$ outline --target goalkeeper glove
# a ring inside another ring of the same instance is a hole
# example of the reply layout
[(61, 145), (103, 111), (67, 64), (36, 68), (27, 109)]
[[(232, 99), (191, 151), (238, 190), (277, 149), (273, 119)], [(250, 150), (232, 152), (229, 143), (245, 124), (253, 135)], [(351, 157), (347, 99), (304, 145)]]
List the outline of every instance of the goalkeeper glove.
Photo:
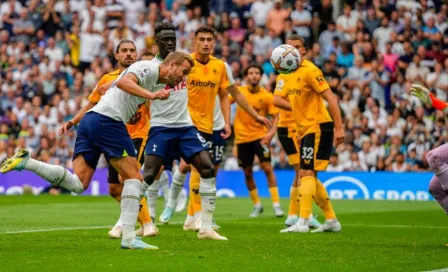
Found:
[(410, 94), (418, 98), (424, 103), (433, 107), (441, 111), (448, 111), (447, 107), (447, 103), (437, 98), (432, 94), (430, 92), (428, 89), (422, 86), (416, 84), (412, 84), (410, 88)]

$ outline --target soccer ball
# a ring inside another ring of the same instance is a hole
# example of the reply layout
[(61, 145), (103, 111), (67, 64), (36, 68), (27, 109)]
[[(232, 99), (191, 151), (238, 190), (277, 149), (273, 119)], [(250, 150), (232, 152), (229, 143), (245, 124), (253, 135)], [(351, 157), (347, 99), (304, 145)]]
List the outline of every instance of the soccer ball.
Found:
[(275, 48), (272, 52), (270, 59), (271, 63), (276, 71), (281, 74), (288, 74), (296, 71), (299, 67), (301, 63), (301, 57), (299, 51), (294, 47), (290, 45), (284, 44)]

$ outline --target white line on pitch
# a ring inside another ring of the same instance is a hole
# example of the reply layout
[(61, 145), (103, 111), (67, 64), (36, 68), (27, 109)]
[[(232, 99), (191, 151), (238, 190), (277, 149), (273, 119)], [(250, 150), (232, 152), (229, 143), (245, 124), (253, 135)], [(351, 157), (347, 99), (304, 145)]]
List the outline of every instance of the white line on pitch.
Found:
[[(46, 232), (61, 231), (80, 230), (100, 229), (111, 228), (111, 226), (86, 226), (84, 227), (68, 227), (56, 228), (42, 229), (26, 230), (10, 231), (0, 232), (0, 236), (2, 234), (12, 234), (31, 233)], [(183, 222), (172, 222), (171, 225), (176, 225), (183, 224)], [(156, 225), (161, 225), (157, 223)]]
[(427, 271), (425, 272), (448, 272), (448, 267), (446, 268), (439, 269)]
[[(86, 226), (84, 227), (68, 227), (56, 228), (42, 229), (26, 230), (10, 231), (0, 232), (0, 235), (5, 234), (10, 234), (33, 233), (45, 232), (62, 231), (78, 230), (101, 229), (109, 228), (112, 226)], [(413, 228), (436, 229), (448, 229), (448, 227), (442, 226), (433, 226), (411, 225), (384, 225), (362, 224), (342, 224), (343, 227), (354, 227), (377, 228)], [(252, 224), (277, 225), (282, 226), (282, 222), (258, 222), (260, 221), (250, 222), (246, 221), (242, 222), (234, 221), (230, 224)], [(185, 222), (170, 222), (169, 225), (180, 225)], [(447, 270), (435, 270), (433, 271), (448, 272), (448, 268), (444, 268)], [(223, 223), (223, 221), (228, 222), (231, 220), (217, 220)], [(162, 225), (164, 224), (158, 223), (155, 225)]]

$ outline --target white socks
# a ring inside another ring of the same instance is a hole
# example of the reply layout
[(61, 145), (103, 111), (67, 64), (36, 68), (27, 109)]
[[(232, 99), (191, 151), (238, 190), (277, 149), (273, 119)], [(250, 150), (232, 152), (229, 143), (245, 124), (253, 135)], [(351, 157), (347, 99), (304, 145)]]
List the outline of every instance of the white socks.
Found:
[(167, 171), (163, 171), (159, 179), (159, 187), (162, 192), (162, 194), (164, 198), (164, 206), (166, 207), (168, 201), (169, 189), (170, 191), (169, 184), (169, 177), (167, 173)]
[(121, 201), (121, 214), (122, 226), (123, 230), (122, 233), (122, 237), (123, 241), (130, 242), (135, 239), (135, 225), (138, 215), (140, 206), (141, 184), (142, 184), (139, 180), (135, 179), (131, 179), (124, 181), (124, 187), (122, 192)]
[(201, 231), (212, 231), (212, 224), (213, 214), (215, 210), (216, 194), (216, 178), (215, 177), (211, 178), (205, 178), (207, 179), (201, 178), (200, 183), (199, 192), (201, 196), (202, 207), (201, 218), (202, 223), (201, 227)]
[(82, 183), (76, 174), (73, 174), (61, 166), (56, 165), (52, 165), (30, 158), (26, 164), (25, 169), (26, 169), (35, 173), (55, 186), (59, 186), (64, 188), (72, 192), (79, 194), (83, 192), (84, 188)]
[(178, 169), (174, 172), (173, 177), (173, 179), (171, 185), (171, 187), (169, 193), (167, 207), (174, 209), (176, 206), (178, 197), (180, 192), (181, 192), (185, 182), (186, 174), (181, 173)]
[(158, 197), (159, 185), (159, 180), (154, 180), (154, 182), (150, 185), (146, 191), (148, 207), (149, 213), (152, 218), (155, 218), (156, 216), (156, 202)]
[(153, 219), (156, 215), (156, 204), (158, 196), (159, 189), (162, 188), (162, 190), (165, 200), (166, 201), (168, 197), (167, 197), (169, 189), (168, 184), (168, 175), (165, 170), (160, 175), (159, 179), (154, 181), (152, 185), (148, 187), (147, 191), (147, 195), (148, 209), (150, 214)]

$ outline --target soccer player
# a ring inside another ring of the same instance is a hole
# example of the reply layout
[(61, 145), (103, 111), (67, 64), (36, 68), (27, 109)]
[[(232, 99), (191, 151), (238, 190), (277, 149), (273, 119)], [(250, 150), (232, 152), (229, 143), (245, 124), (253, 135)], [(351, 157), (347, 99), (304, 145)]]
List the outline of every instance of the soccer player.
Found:
[[(429, 165), (434, 174), (429, 184), (429, 191), (434, 198), (444, 210), (448, 216), (448, 144), (444, 144), (428, 152), (426, 158)], [(445, 102), (438, 99), (426, 88), (419, 85), (413, 84), (410, 88), (411, 95), (418, 97), (425, 104), (443, 112), (448, 114), (448, 104)]]
[[(124, 39), (118, 44), (115, 55), (118, 63), (118, 69), (103, 76), (98, 83), (88, 98), (88, 102), (75, 116), (75, 117), (64, 124), (59, 131), (59, 135), (66, 134), (69, 129), (73, 126), (79, 124), (86, 112), (93, 108), (100, 100), (102, 95), (99, 89), (110, 87), (111, 83), (116, 80), (121, 73), (136, 61), (137, 55), (136, 47), (133, 41)], [(146, 144), (149, 127), (149, 109), (147, 104), (141, 104), (137, 112), (126, 125), (128, 131), (137, 152), (137, 160), (141, 165), (143, 161), (142, 153)], [(144, 237), (149, 236), (154, 236), (158, 234), (158, 229), (152, 221), (148, 209), (146, 199), (142, 197), (141, 204), (138, 220), (142, 228), (136, 232)], [(109, 194), (120, 203), (123, 186), (122, 182), (120, 182), (118, 174), (114, 167), (109, 164), (108, 171)], [(121, 238), (122, 230), (121, 217), (112, 229), (108, 233), (109, 237), (118, 239)]]
[(234, 123), (235, 141), (237, 147), (238, 161), (244, 172), (246, 185), (249, 191), (254, 206), (250, 217), (257, 217), (264, 211), (261, 203), (253, 176), (253, 162), (256, 155), (259, 160), (261, 169), (265, 172), (267, 179), (275, 216), (282, 217), (284, 213), (280, 206), (278, 189), (276, 179), (271, 162), (271, 157), (269, 148), (270, 143), (276, 132), (278, 120), (278, 111), (273, 102), (273, 95), (259, 85), (263, 71), (261, 67), (257, 65), (251, 65), (243, 72), (247, 82), (247, 86), (243, 87), (239, 87), (240, 92), (245, 96), (251, 106), (262, 116), (273, 115), (272, 126), (269, 130), (257, 122), (238, 106), (236, 110), (236, 114)]
[[(168, 54), (176, 50), (176, 43), (177, 43), (175, 30), (175, 26), (168, 22), (161, 22), (156, 25), (154, 32), (155, 43), (156, 43), (159, 49), (158, 54), (151, 59), (152, 62), (157, 63), (161, 63), (166, 58)], [(148, 204), (149, 212), (154, 219), (156, 216), (156, 203), (158, 195), (159, 189), (162, 189), (163, 195), (166, 202), (168, 199), (169, 190), (168, 185), (168, 176), (165, 170), (171, 171), (172, 167), (172, 163), (169, 163), (164, 166), (156, 179), (147, 190)], [(167, 111), (162, 106), (159, 110)], [(160, 122), (166, 121), (162, 119)]]
[[(204, 26), (196, 30), (195, 35), (194, 52), (192, 55), (195, 61), (195, 66), (188, 78), (188, 108), (194, 124), (199, 131), (204, 145), (213, 151), (213, 143), (212, 139), (214, 116), (215, 100), (218, 94), (220, 101), (221, 110), (225, 120), (224, 133), (221, 135), (224, 139), (229, 137), (231, 132), (230, 125), (230, 109), (228, 97), (228, 92), (232, 96), (234, 100), (258, 122), (270, 127), (270, 121), (264, 117), (260, 115), (250, 106), (245, 98), (229, 80), (228, 71), (223, 61), (211, 56), (212, 51), (216, 37), (216, 33), (214, 29), (210, 27)], [(190, 178), (190, 196), (193, 206), (193, 210), (197, 212), (201, 210), (201, 197), (199, 196), (200, 186), (200, 176), (197, 170), (192, 168)], [(183, 185), (184, 178), (190, 169), (186, 163), (181, 161), (178, 171), (184, 176), (179, 178), (176, 172), (173, 176), (173, 181), (170, 192), (170, 199), (176, 198)], [(194, 230), (201, 224), (200, 217), (196, 216), (196, 220), (191, 214), (191, 209), (189, 209), (189, 215), (184, 225), (184, 230)], [(173, 208), (169, 206), (164, 211), (160, 218), (162, 222), (168, 222), (171, 218), (174, 212)], [(215, 166), (219, 165), (220, 161), (214, 155), (214, 160)]]
[[(287, 227), (294, 225), (298, 220), (299, 203), (298, 199), (299, 195), (299, 187), (300, 181), (299, 177), (300, 165), (299, 144), (298, 137), (299, 137), (296, 123), (294, 117), (290, 111), (279, 108), (279, 117), (277, 134), (280, 142), (285, 152), (288, 156), (288, 161), (290, 165), (294, 167), (295, 173), (294, 180), (290, 189), (290, 200), (288, 214), (285, 224)], [(286, 39), (286, 43), (297, 48), (303, 58), (306, 55), (305, 40), (297, 34), (291, 34)], [(276, 81), (277, 85), (274, 95), (274, 101), (287, 97), (282, 95), (281, 91), (284, 83), (282, 74), (278, 74)], [(320, 224), (311, 213), (309, 219), (310, 226), (317, 228), (321, 225)]]
[[(188, 109), (188, 100), (187, 81), (183, 80), (173, 87), (162, 85), (157, 87), (161, 89), (166, 89), (170, 91), (171, 95), (169, 99), (164, 101), (160, 100), (154, 101), (151, 106), (151, 116), (152, 118), (148, 144), (145, 151), (145, 156), (144, 179), (147, 184), (151, 184), (154, 180), (162, 165), (168, 165), (180, 155), (187, 163), (191, 163), (197, 170), (200, 175), (201, 187), (197, 189), (201, 194), (203, 201), (202, 224), (198, 234), (198, 239), (227, 240), (227, 238), (221, 236), (214, 231), (211, 226), (213, 214), (215, 207), (216, 190), (215, 169), (208, 151), (208, 146), (194, 125)], [(160, 36), (165, 42), (164, 46), (175, 49), (175, 32), (172, 28), (160, 32)]]
[[(275, 102), (277, 107), (292, 111), (301, 140), (300, 149), (300, 186), (299, 193), (300, 209), (299, 220), (295, 224), (280, 232), (309, 232), (309, 218), (311, 214), (313, 199), (324, 212), (326, 223), (312, 232), (332, 231), (336, 232), (341, 230), (341, 225), (337, 219), (325, 188), (317, 178), (317, 172), (326, 170), (332, 150), (333, 137), (337, 146), (344, 142), (344, 131), (342, 125), (342, 120), (337, 100), (323, 76), (322, 71), (309, 61), (305, 59), (296, 71), (283, 77), (282, 82), (278, 82), (276, 91), (277, 97)], [(325, 108), (324, 99), (329, 103), (329, 110)]]
[(28, 170), (34, 172), (55, 186), (59, 186), (76, 193), (82, 193), (89, 185), (101, 154), (105, 155), (106, 159), (117, 171), (124, 181), (124, 185), (121, 198), (121, 207), (123, 230), (121, 245), (122, 249), (157, 249), (157, 247), (149, 245), (135, 236), (135, 223), (138, 216), (140, 200), (145, 190), (141, 189), (150, 185), (142, 186), (142, 177), (136, 157), (136, 151), (125, 125), (137, 112), (139, 105), (147, 103), (147, 100), (167, 99), (170, 94), (167, 90), (155, 91), (156, 84), (160, 83), (174, 86), (181, 81), (190, 71), (193, 64), (191, 57), (183, 52), (176, 52), (169, 55), (163, 63), (159, 65), (146, 61), (141, 61), (133, 64), (120, 75), (112, 86), (96, 105), (85, 115), (79, 125), (73, 160), (73, 174), (61, 166), (47, 164), (31, 158), (27, 150), (21, 149), (12, 157), (0, 164), (0, 173), (6, 173), (13, 170)]

